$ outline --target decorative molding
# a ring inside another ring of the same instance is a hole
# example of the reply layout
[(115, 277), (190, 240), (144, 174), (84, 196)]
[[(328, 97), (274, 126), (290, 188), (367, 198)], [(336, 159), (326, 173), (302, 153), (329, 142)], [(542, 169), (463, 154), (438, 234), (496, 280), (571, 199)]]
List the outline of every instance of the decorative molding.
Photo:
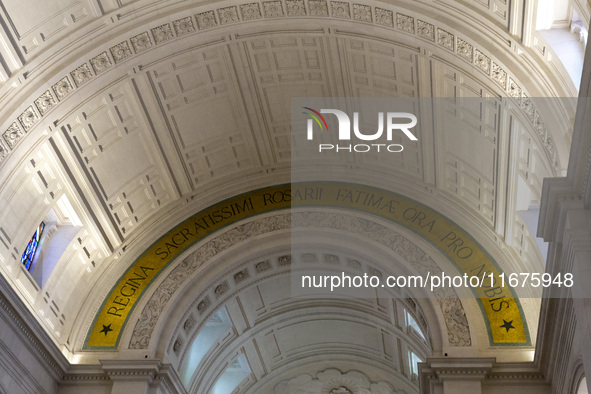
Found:
[(4, 146), (0, 140), (0, 163), (7, 157), (8, 153), (8, 149), (5, 145)]
[(175, 32), (178, 37), (194, 32), (196, 29), (192, 19), (190, 16), (177, 20), (173, 21), (173, 24)]
[(237, 9), (234, 5), (229, 7), (221, 8), (217, 9), (217, 12), (220, 22), (222, 25), (227, 24), (234, 23), (239, 21), (238, 16)]
[(435, 29), (433, 24), (418, 19), (417, 22), (417, 35), (429, 41), (434, 42), (435, 40)]
[(106, 51), (105, 51), (91, 59), (90, 58), (90, 62), (94, 70), (94, 71), (97, 75), (104, 71), (105, 71), (113, 66), (112, 62), (108, 56)]
[(32, 104), (18, 117), (19, 121), (23, 128), (24, 128), (25, 132), (27, 132), (37, 123), (40, 118), (35, 111)]
[(110, 386), (114, 381), (145, 382), (150, 383), (151, 387), (157, 388), (159, 393), (168, 394), (187, 394), (186, 390), (182, 384), (175, 370), (168, 364), (162, 364), (160, 360), (148, 359), (134, 360), (104, 360), (100, 361), (101, 365), (71, 365), (67, 372), (61, 380), (60, 384), (66, 386), (76, 386), (79, 392), (85, 392), (84, 388), (88, 386), (96, 387), (97, 385)]
[(203, 12), (196, 15), (196, 18), (198, 29), (201, 30), (212, 28), (216, 26), (217, 22), (215, 18), (215, 15), (213, 11), (206, 11), (208, 12)]
[(70, 74), (72, 77), (77, 88), (78, 87), (79, 87), (90, 80), (93, 76), (91, 71), (87, 63), (84, 63), (71, 72)]
[(364, 22), (368, 22), (371, 23), (372, 21), (372, 14), (371, 7), (366, 5), (357, 4), (353, 4), (353, 19)]
[(506, 89), (507, 83), (507, 74), (505, 70), (495, 62), (493, 62), (492, 65), (492, 77), (494, 81), (498, 84), (504, 89)]
[[(68, 362), (49, 338), (42, 327), (31, 317), (32, 321), (27, 321), (21, 316), (26, 314), (30, 316), (28, 309), (23, 305), (21, 300), (14, 294), (12, 289), (4, 277), (0, 274), (0, 314), (4, 315), (7, 322), (11, 322), (14, 326), (14, 332), (21, 337), (21, 339), (26, 346), (30, 347), (31, 352), (38, 360), (41, 365), (58, 381), (63, 377), (68, 364)], [(48, 350), (47, 346), (51, 347)]]
[(415, 31), (414, 26), (414, 18), (410, 16), (398, 13), (396, 15), (396, 25), (398, 29), (411, 34), (414, 34)]
[(285, 16), (284, 15), (283, 9), (281, 1), (265, 1), (267, 2), (263, 2), (263, 9), (265, 17), (270, 18), (281, 17)]
[(447, 380), (479, 381), (483, 384), (498, 384), (505, 385), (510, 384), (523, 385), (525, 381), (527, 385), (531, 384), (536, 385), (548, 385), (546, 377), (533, 362), (529, 363), (525, 362), (521, 363), (497, 363), (495, 358), (429, 358), (420, 368), (420, 378), (421, 394), (428, 394), (432, 392), (433, 384), (437, 382), (440, 384)]
[(307, 14), (305, 6), (303, 0), (286, 0), (287, 11), (287, 15), (290, 16), (294, 17), (301, 16), (306, 16)]
[(490, 75), (491, 69), (491, 59), (482, 52), (476, 48), (475, 53), (475, 63), (478, 68), (487, 75)]
[(350, 7), (349, 3), (341, 1), (331, 1), (331, 13), (332, 17), (344, 19), (350, 19), (351, 17)]
[(147, 31), (132, 37), (131, 38), (130, 40), (134, 49), (135, 53), (140, 53), (152, 47), (152, 43), (150, 39), (150, 36)]
[(61, 101), (69, 95), (74, 89), (74, 88), (68, 76), (65, 76), (53, 85), (52, 88), (57, 97), (59, 101)]
[(240, 9), (242, 20), (244, 21), (260, 19), (262, 18), (261, 11), (258, 3), (250, 3), (246, 4), (240, 5)]
[(35, 104), (41, 116), (42, 116), (46, 113), (56, 104), (56, 100), (50, 90), (48, 90), (45, 92), (35, 100)]
[(16, 145), (22, 138), (24, 136), (25, 132), (21, 130), (17, 123), (18, 122), (13, 122), (4, 133), (3, 137), (7, 144), (10, 149), (13, 149)]
[(170, 24), (167, 23), (162, 25), (155, 27), (151, 29), (152, 35), (154, 39), (156, 44), (161, 44), (174, 38), (170, 25)]
[(471, 64), (473, 61), (473, 45), (465, 41), (458, 37), (457, 42), (457, 53), (466, 60), (470, 62)]
[(310, 11), (310, 15), (313, 16), (323, 16), (327, 17), (328, 15), (328, 7), (326, 1), (322, 0), (308, 0), (308, 4)]
[(396, 390), (390, 383), (383, 381), (375, 382), (362, 372), (358, 371), (351, 371), (344, 373), (337, 369), (327, 369), (317, 373), (315, 378), (308, 374), (303, 374), (291, 379), (283, 381), (276, 385), (274, 391), (277, 394), (407, 394), (402, 390)]
[(115, 63), (119, 63), (125, 59), (132, 56), (132, 52), (128, 42), (124, 41), (110, 48), (110, 52), (113, 57), (115, 61)]
[(454, 35), (451, 33), (447, 31), (440, 28), (437, 28), (437, 43), (441, 46), (453, 52), (454, 52), (454, 46), (455, 48), (454, 39)]

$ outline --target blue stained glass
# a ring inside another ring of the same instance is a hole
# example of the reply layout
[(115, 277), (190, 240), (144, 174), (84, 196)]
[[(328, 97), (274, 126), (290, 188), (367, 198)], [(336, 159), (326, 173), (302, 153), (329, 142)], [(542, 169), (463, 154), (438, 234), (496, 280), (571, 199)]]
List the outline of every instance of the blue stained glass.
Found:
[(21, 258), (21, 263), (25, 264), (25, 269), (30, 270), (39, 242), (41, 236), (45, 226), (45, 222), (41, 222), (38, 228), (29, 242)]

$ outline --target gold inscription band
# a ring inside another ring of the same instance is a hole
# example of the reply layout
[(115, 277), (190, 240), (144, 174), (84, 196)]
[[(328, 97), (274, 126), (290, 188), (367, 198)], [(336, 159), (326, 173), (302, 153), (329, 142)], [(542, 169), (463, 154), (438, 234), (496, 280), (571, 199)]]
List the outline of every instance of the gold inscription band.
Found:
[[(320, 206), (343, 208), (366, 212), (397, 223), (413, 231), (434, 245), (456, 265), (461, 273), (481, 277), (485, 274), (498, 278), (501, 270), (488, 255), (465, 231), (445, 217), (421, 204), (385, 190), (364, 186), (333, 182), (310, 182), (276, 186), (250, 192), (218, 203), (198, 213), (175, 227), (144, 252), (118, 281), (101, 307), (87, 336), (85, 348), (106, 350), (116, 348), (129, 316), (143, 293), (161, 271), (174, 259), (194, 243), (215, 231), (245, 218), (279, 209)], [(485, 280), (482, 287), (473, 288), (485, 317), (491, 345), (530, 345), (527, 326), (519, 301), (507, 284), (503, 287), (498, 280)]]

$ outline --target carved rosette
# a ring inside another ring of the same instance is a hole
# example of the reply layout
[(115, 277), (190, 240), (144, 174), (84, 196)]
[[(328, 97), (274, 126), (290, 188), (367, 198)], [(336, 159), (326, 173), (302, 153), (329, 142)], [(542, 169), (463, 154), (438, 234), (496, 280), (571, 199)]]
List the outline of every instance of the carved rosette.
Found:
[(309, 0), (310, 15), (313, 16), (328, 16), (328, 7), (326, 1), (322, 0)]
[(176, 33), (179, 37), (193, 32), (196, 31), (193, 21), (191, 17), (188, 17), (184, 18), (173, 21), (173, 25)]
[(269, 270), (272, 268), (271, 263), (268, 261), (264, 261), (256, 264), (255, 268), (257, 273), (261, 273)]
[(490, 75), (491, 69), (491, 59), (480, 51), (476, 49), (475, 54), (475, 64), (479, 69), (485, 73), (485, 74)]
[(25, 133), (21, 129), (16, 122), (13, 122), (3, 134), (3, 137), (6, 142), (11, 149), (17, 144), (24, 135)]
[(263, 10), (266, 18), (283, 17), (284, 15), (282, 5), (280, 1), (266, 1), (268, 2), (263, 2)]
[(123, 61), (123, 60), (132, 56), (132, 52), (128, 42), (124, 41), (110, 48), (110, 51), (116, 63)]
[(469, 43), (465, 41), (458, 37), (457, 42), (457, 53), (463, 58), (472, 63), (473, 59), (473, 46)]
[(380, 24), (385, 26), (392, 27), (394, 26), (393, 21), (393, 13), (392, 11), (376, 7), (375, 9), (376, 17), (376, 23)]
[(372, 16), (371, 7), (369, 6), (358, 4), (353, 4), (353, 19), (357, 20), (358, 21), (368, 22), (372, 22)]
[(509, 78), (509, 95), (514, 98), (520, 99), (522, 94), (522, 90), (512, 78)]
[(153, 37), (156, 43), (156, 44), (160, 44), (164, 42), (168, 41), (174, 38), (171, 28), (170, 24), (167, 23), (157, 27), (151, 29)]
[(134, 36), (130, 39), (134, 50), (137, 53), (139, 53), (146, 50), (151, 47), (152, 47), (152, 43), (149, 36), (148, 32), (144, 32), (135, 36)]
[(221, 8), (217, 10), (220, 21), (221, 24), (225, 24), (234, 23), (239, 21), (238, 16), (237, 10), (235, 6), (231, 6), (229, 7)]
[(196, 15), (196, 19), (198, 28), (200, 30), (208, 29), (216, 26), (217, 22), (213, 11), (209, 11), (201, 13), (200, 13)]
[(188, 332), (188, 331), (192, 330), (191, 329), (195, 324), (195, 319), (192, 314), (191, 316), (190, 314), (189, 318), (187, 318), (183, 325), (184, 330)]
[(87, 63), (85, 63), (80, 66), (70, 73), (77, 87), (79, 87), (85, 83), (92, 79), (93, 75)]
[(208, 298), (206, 296), (206, 298), (199, 302), (198, 306), (197, 304), (197, 309), (200, 315), (202, 315), (207, 309), (210, 305), (210, 302)]
[(220, 284), (215, 288), (214, 292), (217, 298), (218, 297), (219, 297), (226, 293), (229, 289), (227, 282), (224, 282)]
[(438, 28), (437, 31), (437, 41), (439, 45), (453, 52), (454, 50), (454, 35), (442, 29)]
[(287, 12), (288, 16), (306, 16), (306, 9), (303, 0), (286, 0), (286, 4)]
[(341, 18), (346, 19), (350, 19), (351, 17), (350, 9), (349, 7), (349, 3), (340, 1), (331, 1), (331, 12), (333, 17)]
[(430, 41), (434, 42), (435, 40), (435, 30), (434, 25), (424, 21), (417, 19), (417, 34), (421, 37)]
[(244, 21), (260, 19), (262, 18), (262, 16), (261, 11), (258, 3), (250, 3), (248, 4), (240, 5), (240, 10), (243, 22)]
[(69, 76), (65, 76), (52, 86), (52, 88), (58, 100), (60, 100), (60, 101), (70, 94), (74, 89), (74, 88), (68, 77)]
[(492, 67), (492, 77), (495, 82), (505, 89), (506, 89), (507, 83), (507, 74), (497, 63), (493, 62)]
[(403, 14), (397, 13), (396, 16), (396, 22), (397, 28), (403, 31), (413, 34), (414, 32), (414, 18)]
[(532, 123), (534, 121), (535, 113), (535, 107), (531, 99), (526, 96), (524, 96), (524, 98), (522, 102), (522, 108)]
[(29, 131), (37, 122), (40, 118), (39, 117), (32, 106), (29, 106), (18, 118), (21, 124), (25, 131)]
[(43, 116), (53, 107), (55, 106), (56, 102), (56, 100), (50, 90), (48, 90), (45, 92), (35, 100), (35, 104), (40, 114)]
[(102, 52), (102, 53), (98, 55), (91, 59), (90, 60), (91, 66), (92, 64), (93, 69), (97, 75), (108, 69), (112, 67), (112, 63), (109, 57), (108, 56), (107, 52)]
[(173, 348), (173, 350), (176, 354), (181, 349), (184, 343), (184, 342), (183, 338), (179, 336), (174, 343)]
[(234, 274), (234, 280), (237, 285), (239, 283), (250, 277), (248, 270), (244, 269), (246, 270), (239, 271), (238, 273)]

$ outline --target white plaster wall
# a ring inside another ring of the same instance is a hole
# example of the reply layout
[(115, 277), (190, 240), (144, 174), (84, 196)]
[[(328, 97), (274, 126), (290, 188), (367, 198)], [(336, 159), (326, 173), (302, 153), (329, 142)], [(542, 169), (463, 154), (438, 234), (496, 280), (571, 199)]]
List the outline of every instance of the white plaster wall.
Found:
[(4, 313), (0, 313), (0, 384), (7, 394), (32, 393), (56, 393), (56, 384), (51, 375), (36, 356), (31, 348), (31, 344), (22, 339), (22, 333), (15, 332), (15, 326), (10, 321)]

